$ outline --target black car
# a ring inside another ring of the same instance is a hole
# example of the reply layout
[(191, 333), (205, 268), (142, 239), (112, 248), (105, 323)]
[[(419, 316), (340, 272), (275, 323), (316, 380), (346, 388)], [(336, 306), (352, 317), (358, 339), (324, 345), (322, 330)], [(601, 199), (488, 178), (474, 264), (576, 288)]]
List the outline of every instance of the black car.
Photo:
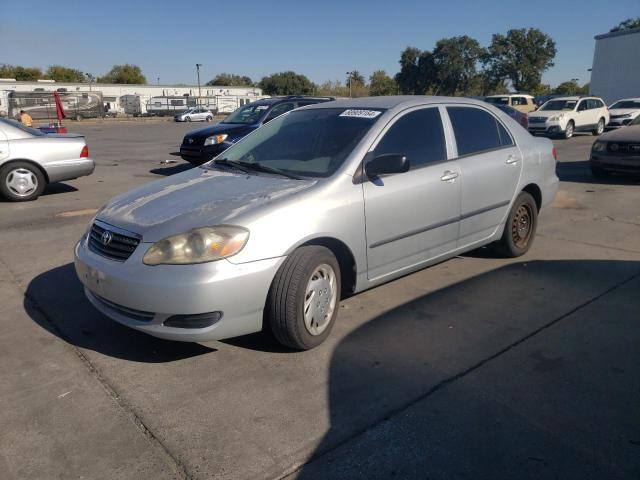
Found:
[(180, 148), (180, 154), (183, 159), (195, 165), (199, 165), (215, 157), (248, 134), (255, 130), (265, 123), (291, 110), (308, 105), (330, 101), (335, 99), (330, 97), (285, 96), (287, 97), (272, 97), (247, 104), (237, 109), (221, 122), (215, 125), (192, 131), (186, 134)]

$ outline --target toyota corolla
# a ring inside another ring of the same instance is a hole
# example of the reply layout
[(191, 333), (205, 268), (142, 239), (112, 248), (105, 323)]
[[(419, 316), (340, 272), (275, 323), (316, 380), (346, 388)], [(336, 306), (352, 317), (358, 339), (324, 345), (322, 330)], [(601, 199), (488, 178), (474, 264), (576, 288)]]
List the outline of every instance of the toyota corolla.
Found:
[(296, 349), (310, 349), (327, 338), (338, 314), (338, 302), (343, 295), (356, 293), (478, 247), (490, 245), (508, 258), (525, 254), (533, 242), (539, 211), (553, 201), (557, 188), (555, 152), (549, 139), (533, 137), (506, 114), (483, 102), (460, 98), (412, 96), (364, 98), (323, 103), (294, 110), (271, 121), (202, 166), (141, 187), (113, 199), (100, 210), (75, 248), (75, 267), (90, 302), (105, 315), (125, 325), (161, 338), (186, 341), (210, 341), (256, 332), (267, 326), (281, 343)]

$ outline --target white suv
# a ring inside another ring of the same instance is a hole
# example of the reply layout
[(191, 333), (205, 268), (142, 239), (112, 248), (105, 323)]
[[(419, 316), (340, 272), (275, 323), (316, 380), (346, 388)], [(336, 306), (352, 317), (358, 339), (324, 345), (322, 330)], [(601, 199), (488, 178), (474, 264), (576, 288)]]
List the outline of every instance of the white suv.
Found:
[(551, 135), (559, 135), (570, 139), (576, 131), (589, 131), (595, 135), (601, 135), (610, 119), (609, 111), (601, 98), (593, 97), (570, 96), (551, 99), (542, 105), (539, 110), (529, 115), (529, 131), (533, 134), (541, 133)]

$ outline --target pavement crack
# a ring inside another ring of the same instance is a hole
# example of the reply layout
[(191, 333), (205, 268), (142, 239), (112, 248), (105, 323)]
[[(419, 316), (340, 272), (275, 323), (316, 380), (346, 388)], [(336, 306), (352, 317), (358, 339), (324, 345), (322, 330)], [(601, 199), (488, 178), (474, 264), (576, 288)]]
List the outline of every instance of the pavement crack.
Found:
[(142, 419), (103, 375), (100, 371), (80, 349), (72, 343), (68, 337), (58, 326), (53, 319), (32, 296), (27, 293), (17, 276), (0, 257), (0, 264), (9, 274), (11, 282), (23, 293), (25, 300), (34, 311), (41, 316), (58, 337), (64, 341), (64, 345), (75, 355), (88, 371), (91, 376), (95, 378), (105, 391), (118, 407), (146, 438), (152, 446), (158, 449), (164, 454), (165, 460), (179, 478), (183, 480), (190, 480), (194, 478), (183, 463), (177, 457), (153, 432)]
[(337, 444), (313, 456), (307, 461), (298, 465), (294, 465), (287, 469), (285, 473), (275, 478), (280, 480), (296, 474), (307, 465), (315, 462), (345, 445), (364, 435), (378, 426), (391, 420), (405, 411), (453, 383), (463, 378), (539, 334), (619, 288), (640, 277), (640, 270), (607, 289), (601, 293), (580, 304), (499, 350), (491, 355), (484, 358), (462, 371), (439, 382), (421, 395), (391, 410), (378, 420), (351, 435)]

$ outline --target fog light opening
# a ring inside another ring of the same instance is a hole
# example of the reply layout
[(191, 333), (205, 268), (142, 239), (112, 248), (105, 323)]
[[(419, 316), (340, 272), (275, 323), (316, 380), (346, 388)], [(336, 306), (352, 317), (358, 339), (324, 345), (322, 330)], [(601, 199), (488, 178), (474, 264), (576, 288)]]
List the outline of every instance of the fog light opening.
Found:
[(198, 329), (210, 327), (219, 321), (222, 317), (222, 312), (217, 311), (203, 314), (183, 315), (174, 315), (170, 317), (163, 322), (163, 325), (168, 327), (188, 329)]

